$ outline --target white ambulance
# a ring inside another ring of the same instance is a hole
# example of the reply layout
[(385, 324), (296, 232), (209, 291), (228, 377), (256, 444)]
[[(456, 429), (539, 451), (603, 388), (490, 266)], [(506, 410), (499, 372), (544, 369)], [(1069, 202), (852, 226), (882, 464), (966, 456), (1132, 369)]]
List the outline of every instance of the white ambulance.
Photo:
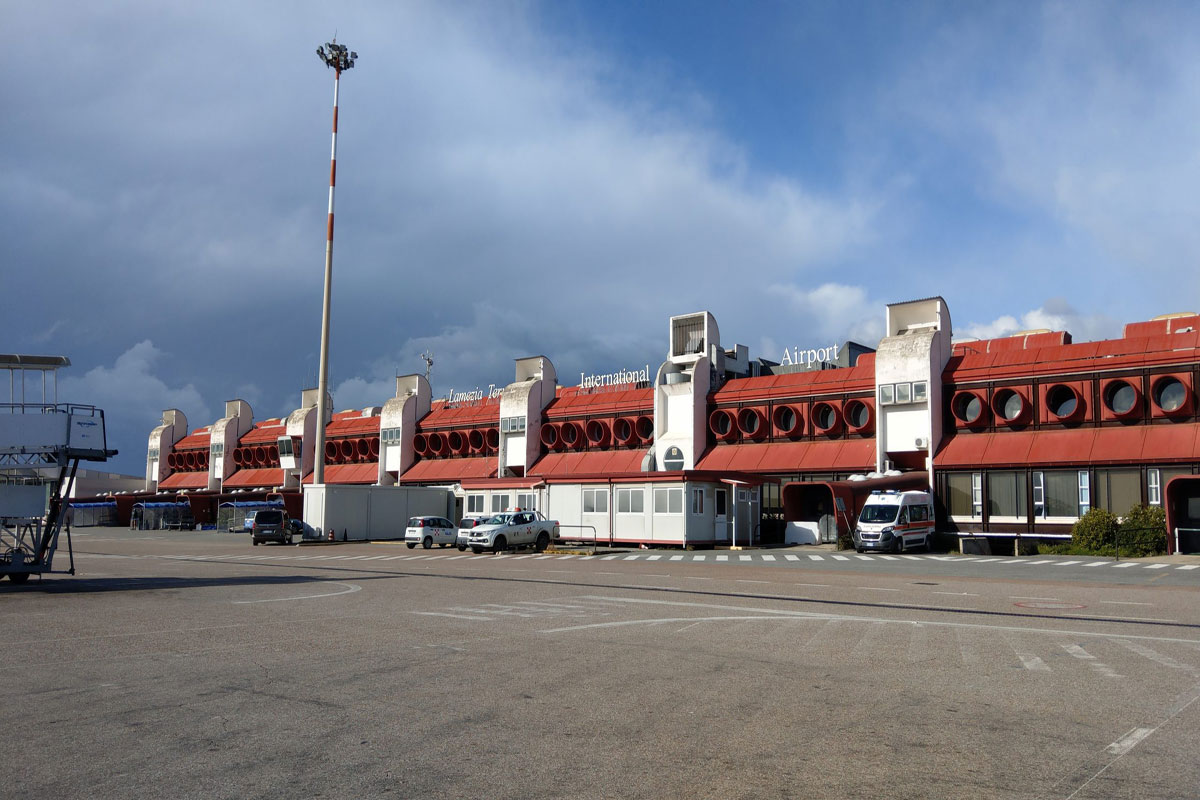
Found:
[(932, 496), (929, 492), (909, 491), (876, 491), (871, 494), (863, 507), (853, 533), (853, 541), (856, 551), (861, 553), (867, 550), (894, 552), (898, 553), (915, 546), (927, 546), (935, 530), (935, 518)]

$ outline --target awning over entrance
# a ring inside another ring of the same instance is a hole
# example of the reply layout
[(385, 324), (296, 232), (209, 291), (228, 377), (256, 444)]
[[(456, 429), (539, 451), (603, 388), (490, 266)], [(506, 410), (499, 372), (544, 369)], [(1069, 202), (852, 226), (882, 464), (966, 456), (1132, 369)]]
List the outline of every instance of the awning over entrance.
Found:
[(466, 479), (491, 477), (495, 475), (497, 464), (496, 456), (480, 456), (478, 457), (430, 459), (424, 459), (416, 463), (400, 477), (400, 483), (426, 483), (435, 482), (452, 483)]
[(207, 489), (209, 474), (206, 470), (202, 472), (176, 472), (166, 478), (157, 485), (160, 490), (171, 489)]
[(280, 468), (251, 468), (253, 469), (240, 469), (222, 483), (222, 489), (237, 488), (250, 488), (254, 487), (273, 488), (282, 486), (284, 481), (284, 471)]
[(929, 474), (923, 470), (903, 474), (856, 481), (796, 482), (785, 484), (781, 490), (785, 523), (798, 523), (801, 531), (807, 531), (814, 537), (809, 541), (836, 541), (837, 537), (849, 535), (866, 500), (873, 491), (896, 490), (927, 490), (929, 486)]

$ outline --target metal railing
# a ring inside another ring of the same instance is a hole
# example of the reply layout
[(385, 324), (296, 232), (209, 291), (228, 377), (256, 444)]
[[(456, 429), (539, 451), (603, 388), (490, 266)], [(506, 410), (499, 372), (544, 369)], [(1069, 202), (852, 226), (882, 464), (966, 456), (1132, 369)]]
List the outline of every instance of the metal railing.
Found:
[[(595, 526), (589, 525), (574, 525), (558, 524), (560, 530), (564, 528), (589, 529), (592, 531), (591, 543), (592, 551), (592, 555), (596, 554), (597, 538)], [(579, 541), (586, 544), (587, 540), (583, 538), (575, 539), (571, 538), (566, 541)], [(609, 547), (612, 547), (612, 538), (610, 533)], [(561, 535), (560, 540), (565, 539)]]

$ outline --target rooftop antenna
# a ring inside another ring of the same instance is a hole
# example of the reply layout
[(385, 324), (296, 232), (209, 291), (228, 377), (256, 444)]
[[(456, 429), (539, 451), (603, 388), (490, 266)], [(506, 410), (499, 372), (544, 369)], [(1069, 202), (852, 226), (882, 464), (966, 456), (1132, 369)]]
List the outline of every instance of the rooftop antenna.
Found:
[(421, 359), (426, 363), (425, 376), (426, 380), (428, 381), (430, 377), (431, 371), (434, 361), (434, 355), (431, 351), (427, 350), (421, 354)]

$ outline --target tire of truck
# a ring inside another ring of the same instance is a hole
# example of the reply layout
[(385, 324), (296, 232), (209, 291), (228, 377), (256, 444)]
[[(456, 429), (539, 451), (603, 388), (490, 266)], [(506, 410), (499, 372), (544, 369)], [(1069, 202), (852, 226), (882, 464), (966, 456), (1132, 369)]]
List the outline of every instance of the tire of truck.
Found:
[(292, 534), (289, 534), (286, 539), (286, 544), (289, 545), (293, 545), (294, 543), (294, 538)]
[(493, 551), (496, 554), (507, 551), (508, 547), (507, 539), (503, 536), (500, 536), (495, 539)]
[(432, 539), (430, 536), (426, 536), (422, 541), (422, 545), (423, 549), (430, 549), (432, 546)]
[(483, 553), (483, 548), (477, 547), (472, 547), (472, 552), (477, 555)]
[(894, 549), (894, 553), (899, 554), (904, 552), (904, 542), (902, 537), (897, 536), (895, 540)]
[(548, 547), (550, 542), (550, 535), (544, 531), (540, 533), (539, 532), (535, 545), (536, 552), (540, 553), (545, 551)]
[(25, 583), (28, 580), (30, 573), (11, 573), (7, 576), (11, 582), (19, 584)]
[(252, 544), (253, 546), (257, 546), (259, 543), (260, 542), (256, 539), (252, 538)]
[(406, 545), (409, 549), (413, 549), (417, 546), (415, 542), (411, 543), (406, 543)]
[(462, 552), (466, 551), (467, 547), (466, 545), (457, 545), (457, 549), (461, 552)]

